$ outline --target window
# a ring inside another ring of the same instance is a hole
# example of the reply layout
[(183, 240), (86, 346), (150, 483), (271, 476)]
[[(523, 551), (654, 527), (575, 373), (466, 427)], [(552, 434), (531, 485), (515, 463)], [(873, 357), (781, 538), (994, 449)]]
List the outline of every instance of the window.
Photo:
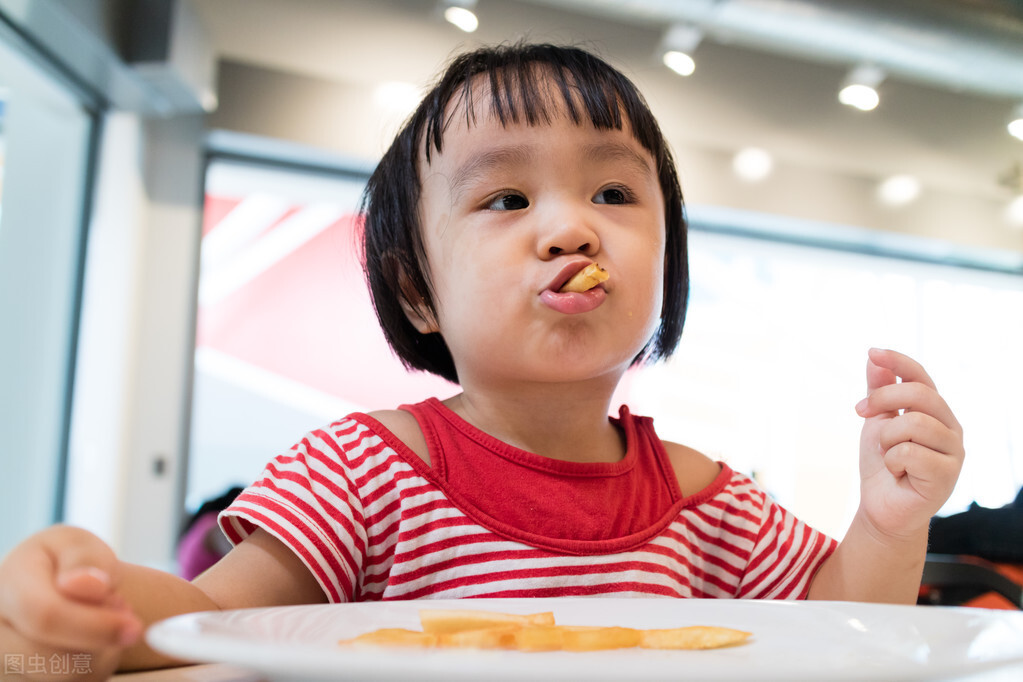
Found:
[(91, 164), (94, 118), (70, 89), (14, 45), (8, 33), (0, 30), (0, 314), (4, 331), (0, 338), (0, 440), (4, 445), (0, 460), (0, 480), (17, 484), (6, 485), (0, 499), (0, 555), (29, 533), (60, 518), (70, 394), (84, 238), (84, 220)]
[(373, 311), (357, 255), (358, 203), (367, 175), (318, 173), (215, 159), (208, 167), (201, 258), (192, 420), (186, 504), (191, 510), (235, 485), (246, 485), (257, 477), (268, 460), (289, 447), (304, 434), (350, 412), (388, 408), (434, 395), (451, 396), (458, 388), (422, 373), (409, 374), (389, 351)]
[(852, 408), (865, 394), (866, 351), (870, 346), (890, 347), (915, 357), (924, 365), (964, 427), (967, 458), (958, 486), (942, 513), (962, 511), (972, 500), (989, 507), (1009, 503), (1023, 484), (1023, 394), (1018, 387), (1023, 373), (1023, 276), (816, 248), (694, 230), (689, 241), (693, 289), (685, 333), (676, 356), (668, 363), (635, 372), (627, 388), (634, 411), (654, 416), (661, 438), (685, 443), (742, 471), (755, 473), (764, 487), (803, 519), (840, 538), (858, 503), (858, 437), (862, 421)]

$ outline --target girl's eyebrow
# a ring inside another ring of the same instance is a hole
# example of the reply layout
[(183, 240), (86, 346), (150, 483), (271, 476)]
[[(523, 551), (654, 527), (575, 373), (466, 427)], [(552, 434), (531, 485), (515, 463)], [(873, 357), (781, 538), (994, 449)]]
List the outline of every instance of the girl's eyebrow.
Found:
[(632, 170), (645, 174), (653, 171), (650, 160), (645, 156), (632, 147), (622, 142), (608, 141), (595, 144), (587, 145), (584, 151), (584, 158), (592, 162), (615, 162), (630, 166)]
[(535, 147), (528, 145), (511, 145), (483, 150), (472, 154), (452, 175), (450, 181), (450, 190), (453, 196), (457, 197), (475, 180), (485, 173), (497, 168), (528, 164), (536, 158), (537, 154)]

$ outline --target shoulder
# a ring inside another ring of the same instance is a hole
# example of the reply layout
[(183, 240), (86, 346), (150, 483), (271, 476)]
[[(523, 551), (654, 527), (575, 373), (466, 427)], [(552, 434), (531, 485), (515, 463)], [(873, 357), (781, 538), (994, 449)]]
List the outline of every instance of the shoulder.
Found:
[(698, 451), (690, 447), (669, 441), (661, 441), (664, 447), (669, 460), (674, 470), (678, 485), (683, 495), (687, 497), (695, 494), (707, 488), (716, 480), (721, 471), (720, 464)]
[(375, 420), (427, 464), (431, 464), (426, 440), (415, 417), (406, 410), (395, 410), (380, 410), (367, 413), (369, 417)]

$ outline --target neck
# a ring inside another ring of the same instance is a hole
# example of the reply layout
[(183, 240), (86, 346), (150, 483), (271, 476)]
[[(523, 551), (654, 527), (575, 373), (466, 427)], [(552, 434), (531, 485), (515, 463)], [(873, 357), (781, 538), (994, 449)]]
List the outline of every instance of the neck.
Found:
[(464, 392), (444, 401), (448, 407), (472, 425), (508, 444), (542, 456), (571, 461), (608, 462), (620, 461), (625, 453), (624, 441), (618, 429), (608, 421), (610, 401), (617, 381), (594, 380), (570, 385), (552, 385), (520, 386), (500, 391), (479, 391), (463, 386)]

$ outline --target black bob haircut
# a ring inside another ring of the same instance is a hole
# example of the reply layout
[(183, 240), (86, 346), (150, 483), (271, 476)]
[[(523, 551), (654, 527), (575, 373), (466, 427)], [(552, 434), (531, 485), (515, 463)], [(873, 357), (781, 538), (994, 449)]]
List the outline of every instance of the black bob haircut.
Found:
[[(681, 190), (671, 152), (649, 107), (633, 83), (604, 60), (582, 49), (545, 44), (519, 43), (478, 49), (455, 58), (397, 135), (369, 179), (363, 198), (363, 264), (376, 313), (389, 345), (408, 369), (429, 371), (457, 384), (457, 372), (447, 345), (439, 333), (421, 334), (408, 320), (401, 302), (415, 309), (436, 310), (420, 222), (421, 152), (429, 164), (432, 153), (441, 153), (445, 131), (455, 118), (448, 106), (457, 100), (469, 126), (475, 119), (473, 92), (480, 79), (487, 79), (490, 111), (505, 125), (523, 121), (532, 126), (547, 124), (563, 111), (577, 124), (588, 122), (598, 129), (622, 129), (627, 125), (636, 139), (653, 156), (664, 201), (666, 238), (662, 312), (658, 329), (632, 363), (667, 358), (676, 348), (683, 329), (689, 293), (686, 220)], [(545, 84), (560, 91), (561, 101), (547, 96)]]

